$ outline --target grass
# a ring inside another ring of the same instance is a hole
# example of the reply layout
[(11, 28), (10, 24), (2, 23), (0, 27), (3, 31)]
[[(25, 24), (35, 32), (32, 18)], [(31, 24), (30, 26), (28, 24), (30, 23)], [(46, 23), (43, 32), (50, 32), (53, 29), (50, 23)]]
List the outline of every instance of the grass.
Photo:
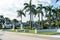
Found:
[[(48, 35), (53, 35), (60, 34), (59, 32), (39, 32), (36, 34)], [(35, 31), (33, 30), (29, 30), (29, 33), (31, 33), (35, 34)]]
[(16, 32), (16, 30), (9, 30), (12, 32)]
[(29, 33), (35, 33), (35, 31), (33, 30), (29, 30)]
[[(47, 35), (51, 35), (60, 34), (60, 33), (56, 32), (38, 32), (37, 34)], [(33, 30), (29, 30), (29, 33), (31, 33), (35, 34), (35, 31)]]
[(38, 32), (37, 34), (49, 35), (59, 34), (56, 32)]
[(16, 30), (7, 30), (11, 32), (16, 32)]
[[(60, 33), (56, 32), (39, 32), (36, 34), (48, 35), (53, 35), (60, 34)], [(29, 32), (19, 32), (22, 33), (30, 33), (35, 34), (35, 31), (33, 30), (29, 30)], [(16, 32), (16, 30), (8, 30), (11, 32)]]
[[(26, 33), (34, 33), (34, 30), (28, 30), (30, 31)], [(16, 30), (7, 30), (11, 32), (16, 32)]]

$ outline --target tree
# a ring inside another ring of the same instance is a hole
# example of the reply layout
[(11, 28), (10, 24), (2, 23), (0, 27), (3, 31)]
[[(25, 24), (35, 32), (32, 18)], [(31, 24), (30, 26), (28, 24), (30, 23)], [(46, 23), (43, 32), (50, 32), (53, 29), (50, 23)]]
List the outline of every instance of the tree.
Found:
[(13, 24), (13, 31), (16, 27), (17, 29), (16, 24), (17, 22), (18, 24), (18, 20), (16, 19), (14, 19), (12, 20)]
[[(51, 22), (52, 10), (53, 6), (50, 6), (50, 5), (43, 8), (46, 10), (46, 14), (47, 18), (49, 21), (50, 28), (49, 26), (50, 29), (51, 27)], [(48, 16), (47, 17), (47, 15), (48, 15)]]
[(24, 12), (22, 11), (24, 10), (17, 10), (18, 14), (18, 18), (19, 16), (21, 19), (21, 31), (23, 29), (22, 25), (22, 15), (25, 16)]
[(38, 4), (37, 11), (38, 16), (39, 20), (38, 18), (39, 24), (39, 28), (41, 23), (40, 22), (40, 15), (41, 13), (42, 25), (43, 28), (43, 10), (42, 12), (43, 7), (42, 4)]
[[(0, 27), (2, 28), (4, 28), (4, 19), (3, 15), (0, 15)], [(3, 27), (1, 27), (1, 26), (2, 26)]]
[(11, 20), (7, 17), (4, 18), (5, 22), (11, 22)]
[(30, 21), (27, 21), (24, 28), (26, 29), (30, 29), (30, 26), (29, 28), (30, 24)]
[(35, 7), (37, 6), (33, 5), (32, 4), (32, 0), (30, 0), (29, 5), (28, 3), (24, 3), (25, 7), (24, 8), (25, 12), (29, 12), (30, 16), (30, 26), (32, 30), (32, 24), (33, 18), (33, 14), (36, 15), (36, 11)]
[(56, 16), (54, 16), (55, 18), (56, 25), (58, 26), (59, 29), (58, 21), (59, 23), (60, 13), (60, 8), (57, 7), (52, 10), (54, 15)]
[(57, 25), (58, 19), (58, 15), (57, 11), (58, 13), (58, 8), (55, 8), (51, 11), (53, 11), (53, 17), (55, 21), (55, 25)]
[[(11, 24), (11, 20), (7, 17), (4, 18), (5, 23), (4, 24), (4, 28), (10, 27), (11, 29), (12, 27), (13, 26), (8, 24)], [(8, 27), (8, 25), (9, 25), (9, 26)]]
[(15, 23), (19, 21), (16, 19), (11, 20)]
[(56, 0), (57, 3), (59, 0)]

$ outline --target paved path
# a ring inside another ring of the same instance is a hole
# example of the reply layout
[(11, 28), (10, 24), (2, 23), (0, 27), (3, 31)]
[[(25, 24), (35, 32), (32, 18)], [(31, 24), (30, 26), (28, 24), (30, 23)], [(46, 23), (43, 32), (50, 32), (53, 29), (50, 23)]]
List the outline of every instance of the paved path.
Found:
[(0, 40), (60, 40), (60, 38), (53, 37), (43, 36), (41, 34), (41, 36), (30, 34), (18, 33), (6, 32), (0, 32)]

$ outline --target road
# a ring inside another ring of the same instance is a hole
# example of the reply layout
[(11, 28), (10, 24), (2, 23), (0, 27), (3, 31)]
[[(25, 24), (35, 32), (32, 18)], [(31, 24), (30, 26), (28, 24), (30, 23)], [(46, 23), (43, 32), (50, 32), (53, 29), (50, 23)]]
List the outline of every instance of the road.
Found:
[(45, 36), (40, 36), (32, 34), (30, 36), (30, 34), (18, 33), (6, 32), (2, 31), (4, 32), (0, 32), (0, 40), (60, 40), (60, 38), (51, 37)]

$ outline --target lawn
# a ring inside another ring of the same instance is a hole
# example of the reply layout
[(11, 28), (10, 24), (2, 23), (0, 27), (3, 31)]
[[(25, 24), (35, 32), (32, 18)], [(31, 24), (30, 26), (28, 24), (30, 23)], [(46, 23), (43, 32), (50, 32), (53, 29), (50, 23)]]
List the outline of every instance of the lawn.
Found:
[[(47, 35), (51, 35), (60, 34), (60, 33), (56, 32), (38, 32), (37, 34)], [(30, 33), (35, 34), (35, 31), (33, 30), (29, 30), (29, 32), (23, 32), (25, 31), (21, 32), (19, 33)], [(16, 30), (8, 30), (11, 32), (16, 32)]]
[[(47, 35), (51, 35), (60, 34), (60, 33), (56, 32), (38, 32), (37, 34)], [(33, 30), (29, 30), (28, 34), (29, 33), (31, 33), (35, 34), (35, 31)]]
[(16, 30), (8, 30), (11, 32), (16, 32)]
[(51, 35), (60, 34), (60, 33), (56, 32), (38, 32), (37, 34), (49, 35)]
[(33, 30), (29, 30), (28, 34), (29, 33), (35, 33), (35, 31)]

